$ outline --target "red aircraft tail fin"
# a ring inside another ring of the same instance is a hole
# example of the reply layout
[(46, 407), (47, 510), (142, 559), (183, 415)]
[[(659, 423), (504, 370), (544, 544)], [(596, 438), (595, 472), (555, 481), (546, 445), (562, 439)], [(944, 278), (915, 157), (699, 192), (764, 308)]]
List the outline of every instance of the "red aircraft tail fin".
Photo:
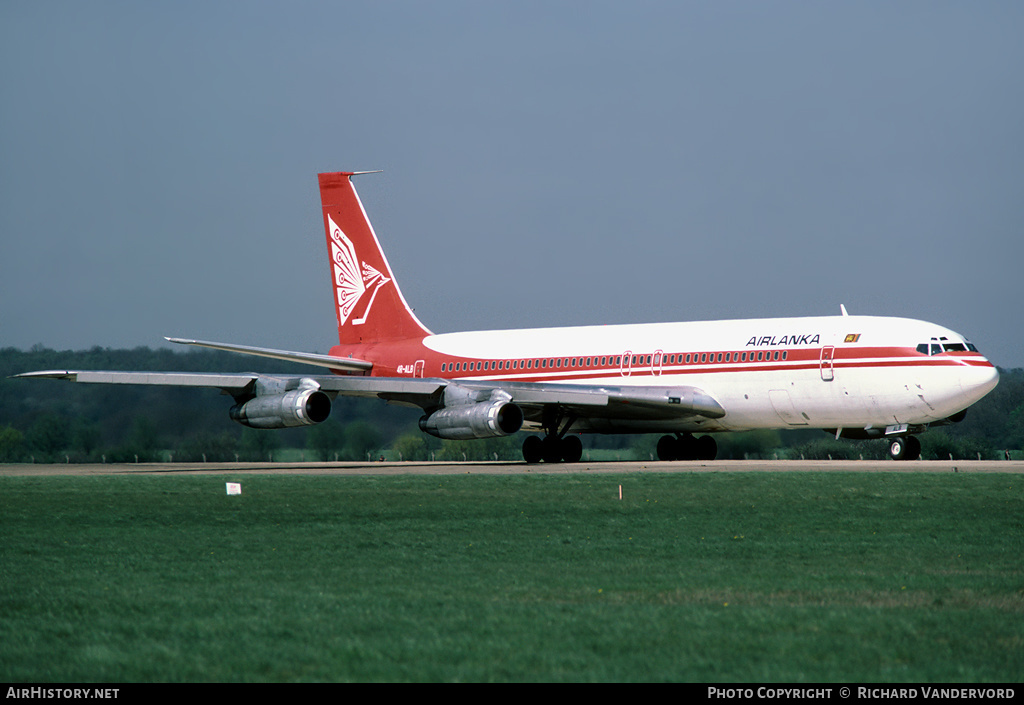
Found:
[(422, 337), (431, 334), (418, 320), (402, 296), (389, 265), (351, 181), (351, 177), (363, 172), (340, 172), (318, 174), (328, 251), (331, 261), (332, 287), (334, 292), (340, 344), (372, 343)]

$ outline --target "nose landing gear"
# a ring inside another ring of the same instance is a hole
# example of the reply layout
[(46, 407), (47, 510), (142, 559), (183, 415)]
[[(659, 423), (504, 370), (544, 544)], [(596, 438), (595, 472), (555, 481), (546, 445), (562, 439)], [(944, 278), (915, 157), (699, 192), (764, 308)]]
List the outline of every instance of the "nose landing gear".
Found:
[(894, 460), (915, 460), (920, 457), (921, 449), (920, 440), (914, 436), (898, 436), (890, 440), (888, 452), (890, 457)]

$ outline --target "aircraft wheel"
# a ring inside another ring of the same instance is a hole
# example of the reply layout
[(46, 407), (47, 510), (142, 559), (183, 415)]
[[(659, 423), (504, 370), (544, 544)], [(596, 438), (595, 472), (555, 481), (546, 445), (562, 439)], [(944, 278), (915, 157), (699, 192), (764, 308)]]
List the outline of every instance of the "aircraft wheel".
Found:
[(657, 446), (657, 455), (659, 460), (666, 461), (671, 461), (678, 460), (680, 456), (681, 445), (674, 436), (666, 435), (659, 439)]
[(916, 460), (920, 458), (921, 450), (921, 444), (919, 439), (915, 436), (910, 436), (906, 438), (907, 450), (905, 458), (907, 460)]
[(889, 451), (889, 456), (894, 460), (902, 460), (907, 459), (908, 451), (908, 439), (903, 437), (898, 437), (890, 440)]
[(562, 461), (562, 443), (556, 436), (547, 436), (542, 441), (542, 452), (543, 460), (547, 463), (558, 463)]
[(567, 436), (560, 441), (561, 449), (561, 460), (567, 463), (574, 463), (579, 462), (582, 457), (583, 451), (583, 447), (581, 439), (577, 436)]
[(530, 464), (538, 463), (542, 460), (543, 454), (543, 441), (537, 436), (531, 435), (524, 440), (522, 448), (523, 457), (526, 462)]
[(676, 439), (677, 446), (676, 455), (676, 459), (686, 461), (692, 461), (698, 459), (698, 440), (691, 435), (687, 434)]
[(714, 460), (717, 455), (717, 443), (713, 437), (709, 435), (705, 435), (696, 440), (696, 453), (697, 459), (707, 461)]

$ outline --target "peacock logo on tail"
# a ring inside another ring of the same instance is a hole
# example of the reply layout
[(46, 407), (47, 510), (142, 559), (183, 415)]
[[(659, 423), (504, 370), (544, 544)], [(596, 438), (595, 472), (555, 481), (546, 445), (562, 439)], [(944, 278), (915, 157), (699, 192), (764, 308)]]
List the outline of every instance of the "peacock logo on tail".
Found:
[(331, 255), (334, 274), (334, 282), (338, 304), (339, 325), (343, 327), (350, 318), (353, 325), (360, 325), (366, 322), (378, 290), (391, 280), (369, 265), (359, 260), (354, 245), (329, 215), (328, 220), (331, 236)]

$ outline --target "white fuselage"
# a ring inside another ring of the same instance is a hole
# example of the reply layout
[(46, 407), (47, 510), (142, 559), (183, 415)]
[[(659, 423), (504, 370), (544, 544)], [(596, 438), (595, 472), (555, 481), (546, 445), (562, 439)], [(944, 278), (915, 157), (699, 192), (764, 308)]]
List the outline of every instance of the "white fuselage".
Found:
[(646, 423), (596, 419), (578, 429), (597, 431), (717, 431), (783, 427), (838, 428), (881, 428), (903, 424), (926, 424), (945, 419), (970, 406), (996, 386), (998, 371), (959, 334), (937, 325), (909, 319), (865, 316), (834, 316), (469, 332), (424, 337), (420, 374), (451, 379), (538, 382), (607, 386), (696, 387), (715, 399), (726, 411), (724, 418)]

